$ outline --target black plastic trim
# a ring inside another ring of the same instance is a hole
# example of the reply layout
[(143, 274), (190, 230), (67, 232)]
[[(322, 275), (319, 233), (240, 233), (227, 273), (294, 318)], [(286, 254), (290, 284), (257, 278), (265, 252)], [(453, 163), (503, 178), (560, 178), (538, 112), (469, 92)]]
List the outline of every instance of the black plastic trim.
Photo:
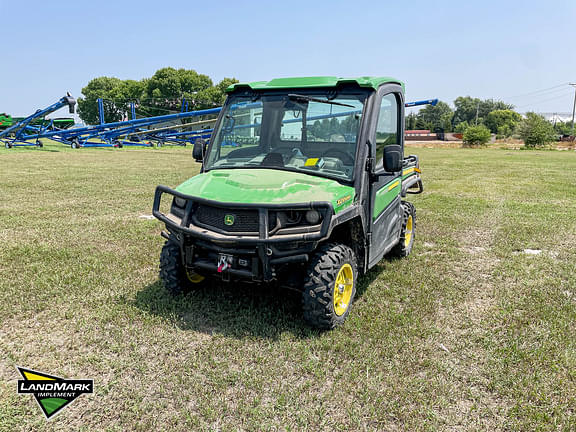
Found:
[[(166, 186), (160, 185), (156, 188), (153, 207), (153, 215), (165, 224), (170, 231), (182, 232), (191, 237), (210, 240), (216, 243), (224, 244), (228, 243), (243, 244), (269, 244), (294, 241), (320, 241), (328, 237), (332, 220), (333, 208), (331, 202), (316, 201), (307, 203), (281, 204), (237, 203), (225, 203), (191, 196), (181, 193)], [(201, 227), (205, 232), (201, 233), (187, 227), (192, 223), (191, 213), (192, 207), (195, 202), (217, 207), (232, 209), (259, 209), (260, 232), (258, 236), (244, 236), (225, 232), (212, 228), (208, 229)], [(286, 235), (268, 236), (268, 223), (267, 219), (269, 209), (318, 210), (322, 216), (322, 221), (319, 232)], [(176, 223), (159, 210), (163, 193), (188, 200), (180, 225)], [(209, 232), (213, 231), (217, 236)]]

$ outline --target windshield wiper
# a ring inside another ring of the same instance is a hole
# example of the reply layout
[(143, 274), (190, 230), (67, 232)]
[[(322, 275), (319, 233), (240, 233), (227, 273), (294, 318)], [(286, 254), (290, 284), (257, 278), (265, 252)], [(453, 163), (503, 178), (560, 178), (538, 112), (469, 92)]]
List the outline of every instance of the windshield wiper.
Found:
[(352, 105), (346, 104), (338, 102), (336, 102), (326, 99), (322, 99), (311, 97), (306, 95), (294, 94), (288, 94), (289, 99), (294, 99), (304, 101), (309, 101), (328, 104), (343, 106), (352, 108), (356, 108)]

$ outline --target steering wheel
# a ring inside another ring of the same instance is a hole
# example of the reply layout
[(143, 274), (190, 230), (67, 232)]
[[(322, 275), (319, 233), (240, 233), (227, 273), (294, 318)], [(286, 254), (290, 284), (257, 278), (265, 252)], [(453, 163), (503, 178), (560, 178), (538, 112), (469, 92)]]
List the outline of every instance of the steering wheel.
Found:
[(337, 154), (335, 157), (339, 159), (346, 165), (353, 165), (354, 163), (354, 158), (347, 153), (341, 150), (335, 149), (331, 148), (333, 149), (329, 149), (322, 154), (321, 157), (328, 157), (329, 154)]

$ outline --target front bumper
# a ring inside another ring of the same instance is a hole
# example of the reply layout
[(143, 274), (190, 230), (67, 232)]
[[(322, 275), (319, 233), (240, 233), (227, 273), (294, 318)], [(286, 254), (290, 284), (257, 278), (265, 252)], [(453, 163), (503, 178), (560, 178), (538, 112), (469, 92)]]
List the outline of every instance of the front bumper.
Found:
[[(158, 186), (155, 193), (153, 215), (165, 224), (168, 233), (163, 233), (164, 237), (178, 242), (182, 250), (183, 263), (187, 269), (206, 275), (220, 275), (225, 280), (231, 277), (261, 281), (271, 281), (278, 276), (277, 270), (284, 265), (305, 262), (318, 243), (330, 237), (333, 209), (331, 202), (315, 202), (292, 204), (268, 204), (224, 203), (186, 195), (165, 186)], [(199, 206), (207, 206), (231, 213), (243, 211), (252, 211), (257, 217), (257, 232), (242, 233), (228, 232), (216, 227), (209, 227), (198, 222), (194, 215)], [(321, 222), (316, 225), (282, 229), (278, 230), (271, 226), (271, 215), (276, 212), (289, 210), (299, 211), (316, 210), (321, 214)], [(162, 213), (161, 209), (163, 195), (168, 195), (172, 201), (177, 197), (185, 201), (186, 205), (177, 212)], [(218, 261), (223, 256), (229, 257), (230, 264), (224, 271), (218, 272)]]

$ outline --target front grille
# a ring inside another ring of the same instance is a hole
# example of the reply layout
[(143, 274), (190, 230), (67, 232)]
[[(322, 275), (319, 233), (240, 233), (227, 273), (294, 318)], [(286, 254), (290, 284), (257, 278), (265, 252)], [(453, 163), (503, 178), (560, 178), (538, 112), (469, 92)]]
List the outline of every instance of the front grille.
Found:
[[(193, 218), (194, 222), (198, 224), (228, 232), (241, 233), (259, 233), (259, 217), (257, 209), (227, 209), (199, 204), (194, 213)], [(234, 219), (232, 224), (225, 224), (226, 217)]]

